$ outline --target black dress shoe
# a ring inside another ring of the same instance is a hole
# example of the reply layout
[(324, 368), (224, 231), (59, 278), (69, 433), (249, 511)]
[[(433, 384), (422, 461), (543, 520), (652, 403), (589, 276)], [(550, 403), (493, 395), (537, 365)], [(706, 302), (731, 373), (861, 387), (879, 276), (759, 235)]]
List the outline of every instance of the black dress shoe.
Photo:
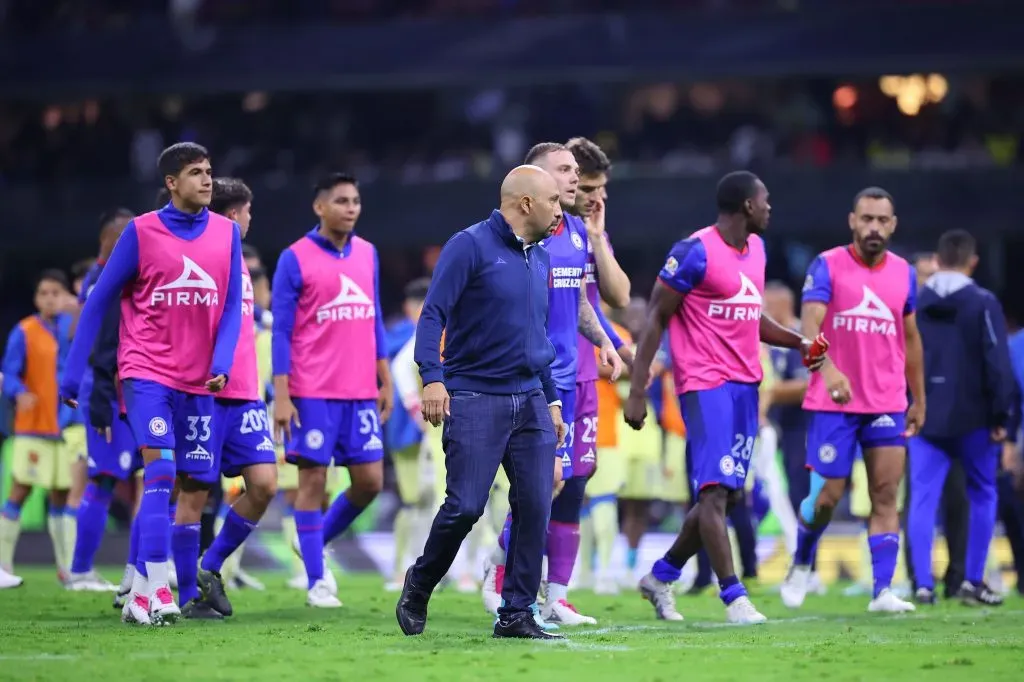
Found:
[(427, 618), (427, 607), (430, 594), (414, 585), (412, 578), (412, 568), (407, 570), (402, 591), (396, 609), (396, 617), (401, 630), (405, 635), (409, 636), (423, 634)]
[(531, 612), (523, 612), (510, 615), (500, 615), (494, 625), (493, 638), (521, 638), (545, 640), (561, 640), (565, 639), (560, 635), (548, 632), (537, 625)]

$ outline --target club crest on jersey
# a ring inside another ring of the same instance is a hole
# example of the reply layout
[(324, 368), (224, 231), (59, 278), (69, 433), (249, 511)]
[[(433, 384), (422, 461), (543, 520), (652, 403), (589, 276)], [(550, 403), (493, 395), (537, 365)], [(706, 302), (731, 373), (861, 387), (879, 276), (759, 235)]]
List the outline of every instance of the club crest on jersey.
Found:
[(130, 468), (132, 463), (132, 454), (128, 451), (122, 451), (119, 456), (119, 465), (122, 471), (128, 472)]
[(732, 455), (725, 455), (721, 458), (719, 467), (722, 474), (726, 476), (732, 476), (736, 470), (736, 465)]
[(571, 232), (570, 238), (573, 245), (577, 250), (583, 250), (583, 242), (581, 236), (576, 232)]
[(153, 417), (148, 424), (148, 428), (151, 434), (158, 437), (166, 435), (168, 428), (167, 422), (162, 417)]
[(723, 300), (709, 302), (708, 317), (742, 321), (760, 321), (763, 303), (762, 296), (753, 282), (744, 273), (739, 273), (740, 287), (736, 294)]
[(242, 272), (242, 302), (241, 311), (243, 316), (254, 316), (254, 288), (251, 277), (247, 272)]
[(219, 297), (217, 285), (213, 278), (196, 263), (187, 256), (183, 256), (183, 271), (175, 280), (169, 283), (155, 288), (151, 294), (150, 301), (151, 306), (177, 307), (184, 306), (198, 306), (211, 307), (219, 305)]
[(340, 291), (337, 297), (316, 309), (316, 323), (373, 319), (375, 315), (375, 307), (371, 298), (351, 279), (342, 273), (340, 279)]
[(823, 444), (818, 450), (818, 458), (821, 463), (828, 464), (834, 462), (837, 456), (837, 449), (832, 444)]
[(895, 317), (887, 305), (868, 287), (864, 284), (862, 301), (854, 307), (834, 314), (832, 322), (832, 328), (863, 334), (873, 334), (885, 336), (896, 336)]

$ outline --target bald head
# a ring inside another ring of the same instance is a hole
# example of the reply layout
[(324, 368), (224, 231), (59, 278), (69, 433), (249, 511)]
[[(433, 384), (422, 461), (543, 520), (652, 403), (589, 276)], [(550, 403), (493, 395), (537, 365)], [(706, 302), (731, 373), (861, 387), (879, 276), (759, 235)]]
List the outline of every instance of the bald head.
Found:
[(501, 212), (518, 236), (530, 243), (541, 240), (551, 232), (561, 219), (561, 210), (558, 203), (559, 193), (557, 185), (553, 177), (540, 167), (531, 165), (521, 165), (510, 171), (503, 181), (500, 190)]
[(554, 179), (544, 170), (537, 166), (531, 165), (522, 165), (515, 168), (507, 174), (501, 186), (501, 201), (504, 206), (508, 202), (514, 203), (526, 196), (537, 198), (552, 190), (558, 192)]

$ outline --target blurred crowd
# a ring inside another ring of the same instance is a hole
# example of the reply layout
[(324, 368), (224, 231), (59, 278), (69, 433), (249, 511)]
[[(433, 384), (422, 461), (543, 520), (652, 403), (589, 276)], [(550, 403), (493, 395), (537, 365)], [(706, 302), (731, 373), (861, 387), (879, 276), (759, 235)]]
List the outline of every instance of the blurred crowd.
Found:
[[(220, 171), (249, 178), (316, 174), (326, 167), (348, 167), (367, 183), (382, 176), (411, 183), (491, 176), (519, 161), (532, 141), (588, 135), (618, 160), (617, 172), (711, 174), (730, 166), (761, 168), (783, 165), (867, 164), (874, 167), (913, 169), (1006, 166), (1019, 163), (1019, 133), (1024, 127), (1024, 76), (948, 78), (938, 74), (894, 81), (879, 77), (850, 80), (781, 80), (684, 83), (595, 84), (427, 91), (319, 93), (258, 92), (196, 96), (163, 95), (51, 102), (0, 102), (0, 184), (19, 184), (87, 178), (152, 178), (152, 159), (164, 146), (178, 140), (201, 140), (213, 150)], [(410, 111), (416, 112), (416, 125), (410, 125)]]

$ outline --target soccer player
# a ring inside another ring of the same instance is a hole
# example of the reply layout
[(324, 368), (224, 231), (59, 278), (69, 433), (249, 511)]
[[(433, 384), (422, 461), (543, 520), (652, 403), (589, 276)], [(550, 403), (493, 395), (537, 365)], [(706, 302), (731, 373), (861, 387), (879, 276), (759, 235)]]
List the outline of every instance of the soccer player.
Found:
[[(901, 612), (914, 610), (914, 605), (899, 598), (891, 588), (899, 552), (898, 488), (905, 469), (906, 437), (915, 435), (925, 422), (925, 399), (922, 348), (915, 315), (917, 292), (915, 271), (905, 260), (888, 251), (888, 244), (897, 225), (892, 196), (882, 189), (873, 186), (856, 194), (848, 221), (853, 243), (823, 252), (812, 262), (804, 285), (801, 318), (804, 335), (825, 331), (831, 342), (830, 361), (810, 379), (803, 407), (810, 412), (807, 442), (807, 462), (812, 471), (809, 495), (800, 505), (797, 550), (781, 592), (783, 602), (792, 609), (801, 606), (808, 587), (811, 560), (817, 543), (844, 493), (859, 445), (865, 462), (871, 506), (869, 541), (874, 583), (869, 612)], [(908, 383), (913, 397), (908, 409)]]
[(938, 272), (927, 280), (918, 297), (919, 323), (928, 378), (927, 396), (930, 418), (919, 434), (910, 440), (909, 474), (915, 489), (908, 515), (908, 533), (912, 540), (912, 567), (917, 589), (915, 597), (919, 603), (934, 603), (936, 599), (932, 571), (932, 548), (936, 513), (952, 458), (959, 459), (965, 472), (970, 521), (966, 558), (966, 576), (958, 595), (968, 605), (1001, 605), (1002, 597), (984, 582), (985, 565), (996, 519), (997, 503), (997, 476), (1001, 451), (1019, 401), (1008, 345), (1006, 325), (1000, 304), (992, 293), (976, 285), (971, 277), (978, 261), (975, 239), (965, 230), (953, 230), (942, 235), (938, 247)]
[[(362, 208), (357, 179), (342, 173), (331, 173), (316, 183), (313, 207), (321, 222), (281, 254), (274, 276), (272, 291), (275, 426), (287, 440), (287, 460), (299, 465), (299, 490), (295, 504), (295, 524), (308, 579), (307, 605), (329, 608), (342, 606), (325, 574), (324, 546), (345, 531), (378, 494), (383, 484), (381, 422), (388, 419), (394, 401), (379, 296), (379, 269), (377, 251), (371, 243), (353, 233)], [(332, 462), (348, 467), (352, 485), (335, 499), (325, 515), (320, 511), (326, 490), (327, 468)]]
[(61, 386), (61, 393), (74, 408), (86, 359), (106, 311), (121, 296), (121, 320), (118, 365), (128, 422), (144, 462), (144, 492), (139, 510), (139, 549), (132, 595), (121, 614), (124, 621), (142, 624), (174, 623), (181, 614), (168, 585), (169, 507), (175, 476), (206, 473), (213, 465), (214, 394), (227, 384), (241, 324), (241, 245), (239, 228), (231, 220), (207, 210), (212, 191), (212, 170), (206, 148), (192, 143), (178, 143), (162, 151), (157, 164), (172, 199), (164, 208), (135, 218), (127, 224), (83, 309)]
[(406, 318), (412, 325), (410, 333), (392, 360), (391, 371), (402, 409), (394, 412), (387, 424), (388, 442), (390, 448), (401, 505), (394, 520), (395, 561), (392, 580), (386, 588), (390, 591), (401, 590), (406, 570), (422, 549), (421, 537), (425, 537), (436, 504), (433, 477), (427, 475), (427, 459), (430, 455), (424, 443), (427, 425), (421, 414), (420, 393), (422, 389), (414, 358), (415, 336), (415, 325), (419, 318), (430, 282), (429, 277), (412, 281), (406, 286), (403, 307)]
[[(94, 570), (93, 563), (104, 533), (115, 485), (135, 475), (142, 465), (137, 448), (127, 423), (119, 419), (115, 378), (120, 309), (113, 304), (107, 311), (83, 377), (79, 392), (79, 400), (87, 416), (90, 428), (86, 430), (86, 445), (88, 453), (88, 480), (77, 517), (78, 530), (73, 554), (69, 590), (106, 591), (116, 589)], [(83, 305), (92, 290), (119, 237), (134, 214), (126, 209), (117, 209), (101, 217), (99, 256), (84, 278), (79, 297)], [(119, 592), (129, 592), (134, 566), (127, 564)]]
[(14, 416), (12, 446), (12, 484), (0, 518), (0, 569), (13, 576), (19, 585), (21, 579), (13, 575), (13, 560), (20, 532), (20, 511), (31, 490), (37, 487), (48, 491), (49, 512), (47, 525), (57, 564), (58, 579), (64, 582), (69, 563), (65, 543), (64, 510), (71, 482), (71, 461), (62, 458), (59, 399), (57, 392), (60, 364), (66, 348), (68, 325), (62, 317), (61, 308), (68, 286), (67, 278), (60, 270), (45, 270), (36, 282), (34, 302), (37, 313), (21, 320), (9, 334), (3, 358), (3, 397), (14, 402)]
[(766, 256), (761, 235), (767, 228), (770, 210), (767, 188), (754, 174), (740, 170), (724, 176), (717, 187), (718, 221), (673, 245), (655, 286), (648, 308), (647, 324), (640, 337), (624, 418), (633, 429), (642, 428), (646, 415), (645, 389), (650, 366), (668, 324), (673, 370), (687, 432), (693, 487), (697, 497), (673, 546), (640, 582), (640, 593), (653, 604), (658, 618), (680, 620), (670, 584), (678, 580), (685, 562), (703, 547), (709, 553), (729, 622), (744, 624), (765, 622), (766, 618), (756, 610), (735, 571), (726, 524), (727, 509), (741, 498), (758, 428), (758, 385), (762, 379), (761, 342), (810, 352), (812, 344), (797, 333), (778, 324), (762, 311)]
[[(183, 617), (197, 619), (220, 619), (233, 613), (220, 572), (227, 557), (237, 550), (256, 527), (276, 493), (276, 458), (266, 406), (261, 397), (255, 342), (254, 291), (248, 267), (239, 253), (242, 286), (241, 326), (230, 374), (231, 382), (216, 394), (211, 441), (202, 448), (213, 455), (213, 469), (183, 476), (171, 541), (178, 577), (179, 600)], [(242, 476), (246, 490), (228, 510), (223, 527), (203, 556), (198, 573), (196, 567), (200, 551), (199, 523), (211, 488), (219, 483), (222, 475), (228, 478)], [(248, 233), (251, 221), (252, 192), (242, 181), (234, 178), (215, 178), (209, 211), (225, 217), (238, 226), (243, 240)]]

